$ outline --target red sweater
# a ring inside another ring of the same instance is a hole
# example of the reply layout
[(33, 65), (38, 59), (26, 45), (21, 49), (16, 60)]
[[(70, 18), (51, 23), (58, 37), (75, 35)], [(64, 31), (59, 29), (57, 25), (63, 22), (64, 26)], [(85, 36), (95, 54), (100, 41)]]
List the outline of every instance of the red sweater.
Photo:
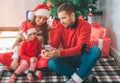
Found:
[(52, 47), (58, 48), (60, 44), (61, 43), (63, 47), (63, 50), (60, 50), (60, 56), (71, 56), (80, 55), (81, 53), (81, 49), (83, 44), (88, 44), (90, 40), (91, 29), (90, 24), (86, 21), (78, 19), (78, 23), (76, 28), (71, 28), (73, 29), (69, 28), (65, 28), (61, 23), (58, 23), (55, 30), (56, 30), (55, 33), (54, 37), (51, 41), (51, 43), (50, 43)]
[(19, 50), (20, 58), (25, 60), (30, 61), (30, 58), (33, 57), (37, 57), (40, 52), (42, 48), (39, 42), (38, 38), (34, 39), (36, 40), (30, 41), (22, 41), (20, 45)]

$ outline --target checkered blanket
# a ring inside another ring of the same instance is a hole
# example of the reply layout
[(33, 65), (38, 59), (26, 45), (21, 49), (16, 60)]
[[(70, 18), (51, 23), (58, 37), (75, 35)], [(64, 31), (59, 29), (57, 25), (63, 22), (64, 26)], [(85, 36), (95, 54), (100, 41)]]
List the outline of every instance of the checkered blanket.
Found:
[(120, 67), (118, 66), (117, 65), (115, 59), (113, 57), (109, 56), (108, 58), (101, 58), (97, 63), (92, 72), (94, 73), (97, 78), (99, 82), (100, 83), (120, 83)]
[[(110, 57), (106, 58), (102, 58), (98, 61), (96, 65), (93, 69), (92, 72), (97, 78), (99, 82), (100, 83), (120, 83), (120, 69), (117, 65), (114, 58), (113, 57)], [(63, 76), (60, 75), (55, 73), (55, 72), (49, 70), (45, 70), (47, 71), (43, 72), (43, 78), (42, 80), (38, 80), (37, 77), (34, 77), (35, 81), (35, 83), (64, 83), (67, 79), (67, 77)], [(13, 72), (8, 72), (6, 69), (6, 67), (2, 65), (0, 65), (0, 83), (7, 83), (8, 80), (12, 73)], [(27, 75), (23, 74), (21, 75), (17, 78), (16, 83), (28, 83), (28, 79), (27, 81), (26, 76)]]

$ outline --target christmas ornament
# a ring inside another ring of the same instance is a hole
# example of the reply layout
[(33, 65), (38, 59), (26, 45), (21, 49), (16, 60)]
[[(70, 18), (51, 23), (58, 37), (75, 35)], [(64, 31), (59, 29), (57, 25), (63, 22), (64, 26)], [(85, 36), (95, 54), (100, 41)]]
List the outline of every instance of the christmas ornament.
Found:
[(94, 22), (92, 10), (93, 9), (89, 8), (88, 20), (88, 21), (90, 24)]
[(47, 2), (47, 5), (50, 9), (52, 7), (52, 3), (51, 2)]

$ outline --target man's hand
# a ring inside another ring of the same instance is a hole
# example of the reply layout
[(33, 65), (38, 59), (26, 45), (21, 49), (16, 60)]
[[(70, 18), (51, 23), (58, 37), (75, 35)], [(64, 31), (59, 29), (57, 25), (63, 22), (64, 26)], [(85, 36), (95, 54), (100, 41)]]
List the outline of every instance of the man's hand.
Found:
[(43, 50), (41, 51), (41, 55), (44, 57), (49, 57), (50, 58), (55, 57), (60, 55), (60, 50), (59, 50), (55, 48), (51, 48), (53, 49), (49, 52), (45, 50)]
[(45, 57), (45, 53), (48, 51), (44, 50), (41, 50), (41, 54), (39, 54), (43, 57)]
[(61, 56), (60, 55), (60, 50), (56, 49), (57, 48), (52, 48), (52, 51), (51, 52), (48, 56), (52, 58), (53, 57)]
[(14, 70), (18, 67), (19, 63), (19, 59), (15, 58), (17, 59), (13, 59), (13, 61), (11, 63), (10, 67), (13, 71)]

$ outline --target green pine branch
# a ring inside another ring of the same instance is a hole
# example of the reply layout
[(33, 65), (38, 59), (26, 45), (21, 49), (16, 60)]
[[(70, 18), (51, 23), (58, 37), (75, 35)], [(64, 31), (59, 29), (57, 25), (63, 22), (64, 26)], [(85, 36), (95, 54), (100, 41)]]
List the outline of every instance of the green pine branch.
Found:
[(52, 4), (52, 8), (50, 10), (50, 15), (54, 17), (57, 17), (57, 8), (63, 3), (70, 3), (75, 7), (76, 11), (77, 12), (75, 12), (77, 17), (81, 15), (86, 19), (87, 19), (87, 17), (90, 11), (88, 10), (91, 9), (91, 11), (93, 14), (94, 15), (102, 15), (102, 11), (97, 11), (97, 7), (96, 2), (99, 0), (43, 0), (43, 3), (47, 4), (47, 2), (51, 2)]

